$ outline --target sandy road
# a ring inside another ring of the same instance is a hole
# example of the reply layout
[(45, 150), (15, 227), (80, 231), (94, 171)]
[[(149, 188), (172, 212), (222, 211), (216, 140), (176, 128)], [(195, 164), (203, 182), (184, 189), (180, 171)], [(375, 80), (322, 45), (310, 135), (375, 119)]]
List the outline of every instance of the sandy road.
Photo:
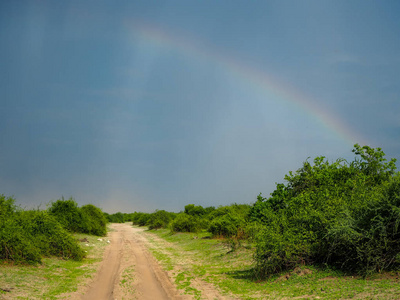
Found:
[[(110, 234), (111, 243), (107, 248), (100, 268), (96, 276), (81, 299), (85, 300), (133, 299), (155, 299), (159, 300), (168, 299), (188, 299), (184, 296), (181, 296), (166, 274), (159, 265), (149, 253), (146, 246), (146, 239), (139, 233), (142, 229), (133, 227), (129, 224), (111, 224), (113, 230)], [(126, 282), (130, 285), (128, 289), (121, 289), (121, 281), (124, 274), (131, 279)]]

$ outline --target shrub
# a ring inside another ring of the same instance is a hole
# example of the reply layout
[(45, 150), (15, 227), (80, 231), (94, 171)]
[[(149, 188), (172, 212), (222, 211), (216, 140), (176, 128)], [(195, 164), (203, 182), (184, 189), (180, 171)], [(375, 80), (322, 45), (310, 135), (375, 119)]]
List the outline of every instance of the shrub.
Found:
[(99, 236), (105, 236), (107, 232), (107, 227), (106, 229), (107, 221), (107, 220), (100, 208), (97, 207), (91, 204), (81, 206), (82, 218), (85, 225), (82, 227), (84, 227), (82, 231), (86, 231), (84, 232), (87, 233)]
[(364, 275), (372, 272), (391, 268), (397, 264), (397, 255), (400, 251), (399, 235), (398, 228), (400, 212), (398, 175), (394, 174), (395, 164), (394, 159), (387, 163), (381, 148), (373, 149), (367, 146), (362, 147), (355, 145), (354, 153), (360, 157), (349, 163), (341, 158), (331, 164), (323, 157), (315, 157), (313, 165), (306, 161), (298, 171), (285, 176), (286, 184), (279, 184), (268, 200), (259, 195), (250, 212), (250, 220), (261, 224), (264, 228), (255, 235), (256, 245), (255, 261), (258, 274), (265, 275), (292, 268), (297, 264), (306, 263), (327, 263), (349, 272), (358, 272)]
[(91, 204), (86, 205), (80, 208), (74, 200), (75, 199), (71, 198), (67, 200), (62, 199), (52, 203), (48, 210), (50, 214), (54, 216), (62, 225), (66, 229), (71, 232), (76, 232), (92, 234), (100, 236), (104, 236), (106, 233), (106, 226), (107, 220), (102, 211), (97, 207)]
[(0, 195), (0, 220), (7, 218), (15, 212), (16, 208), (14, 202), (15, 204), (15, 199), (12, 197), (5, 197), (5, 195), (1, 194)]
[(200, 217), (206, 214), (206, 210), (201, 206), (197, 206), (193, 204), (189, 204), (185, 206), (185, 208), (184, 213), (188, 215), (194, 216), (198, 216)]
[(55, 218), (46, 211), (32, 210), (34, 211), (26, 211), (20, 212), (18, 218), (23, 229), (32, 239), (32, 244), (39, 249), (41, 256), (56, 256), (66, 258), (71, 258), (77, 260), (81, 260), (84, 256), (84, 252), (80, 247), (74, 237), (67, 231), (62, 226)]
[(202, 224), (201, 220), (197, 217), (183, 213), (179, 213), (176, 217), (170, 224), (171, 233), (172, 232), (197, 232), (201, 230), (202, 228)]
[(166, 211), (164, 210), (156, 210), (154, 213), (150, 214), (150, 215), (147, 221), (146, 225), (148, 225), (149, 229), (153, 229), (166, 228), (171, 220), (172, 219), (172, 215)]
[(62, 200), (58, 200), (54, 202), (52, 202), (50, 208), (48, 209), (51, 214), (63, 225), (63, 227), (72, 232), (85, 232), (84, 230), (82, 214), (77, 204), (73, 198), (66, 200), (65, 201), (63, 197)]
[(217, 217), (212, 220), (210, 225), (208, 231), (212, 233), (213, 236), (224, 237), (232, 237), (238, 235), (240, 229), (243, 230), (245, 226), (245, 220), (239, 216), (232, 213), (227, 214), (223, 215)]
[(398, 254), (400, 250), (400, 174), (392, 178), (387, 185), (377, 189), (369, 194), (365, 204), (353, 213), (348, 212), (342, 214), (329, 226), (325, 241), (326, 245), (325, 252), (325, 258), (326, 262), (350, 271), (356, 271), (364, 275), (393, 268), (397, 268), (400, 264), (400, 258)]
[(17, 219), (12, 216), (12, 217), (3, 220), (0, 224), (0, 259), (10, 260), (18, 263), (19, 262), (37, 263), (41, 262), (41, 255), (40, 251), (33, 243), (33, 237), (31, 236), (25, 231), (17, 220)]
[(145, 226), (148, 222), (150, 218), (151, 215), (148, 213), (139, 213), (133, 222), (133, 224), (141, 226)]
[(114, 214), (106, 214), (107, 219), (109, 222), (116, 223), (125, 223), (123, 222), (128, 221), (130, 220), (125, 220), (125, 217), (123, 213), (119, 212), (118, 212)]
[(0, 197), (0, 259), (11, 260), (15, 262), (40, 263), (43, 256), (56, 256), (81, 260), (85, 254), (76, 241), (62, 226), (55, 218), (46, 211), (33, 210), (27, 211), (17, 210), (14, 204), (14, 198), (5, 198), (3, 194)]

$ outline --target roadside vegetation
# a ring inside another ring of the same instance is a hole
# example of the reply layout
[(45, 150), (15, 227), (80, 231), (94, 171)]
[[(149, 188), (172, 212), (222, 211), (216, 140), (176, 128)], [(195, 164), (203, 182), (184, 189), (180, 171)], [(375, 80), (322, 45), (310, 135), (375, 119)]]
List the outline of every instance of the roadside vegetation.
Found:
[(41, 263), (43, 258), (52, 256), (80, 261), (85, 257), (85, 253), (72, 233), (85, 233), (100, 236), (106, 235), (106, 226), (107, 222), (106, 218), (101, 210), (93, 205), (86, 205), (79, 208), (77, 204), (73, 199), (65, 200), (64, 199), (53, 202), (47, 210), (24, 210), (15, 205), (15, 198), (0, 195), (0, 260), (15, 263), (25, 263), (32, 264)]
[(214, 238), (206, 230), (198, 233), (183, 233), (171, 234), (169, 228), (142, 232), (151, 243), (150, 249), (152, 253), (162, 264), (179, 288), (186, 294), (190, 295), (195, 299), (203, 299), (207, 298), (198, 285), (199, 280), (206, 283), (211, 284), (219, 290), (223, 297), (241, 299), (379, 299), (400, 299), (399, 273), (395, 271), (377, 273), (370, 276), (366, 279), (361, 276), (347, 274), (339, 270), (326, 267), (322, 268), (312, 265), (296, 267), (292, 270), (274, 274), (262, 280), (254, 277), (254, 264), (251, 258), (255, 250), (253, 246), (243, 241), (242, 245), (233, 252), (226, 239)]
[(11, 261), (0, 261), (0, 299), (70, 299), (74, 296), (79, 295), (83, 295), (87, 288), (87, 285), (95, 275), (103, 258), (103, 253), (107, 244), (106, 240), (100, 240), (97, 236), (85, 234), (73, 233), (74, 240), (83, 240), (78, 242), (80, 247), (84, 249), (85, 258), (79, 261), (71, 259), (63, 259), (55, 256), (43, 257), (40, 264), (34, 264), (36, 265), (21, 263), (16, 264)]
[[(396, 171), (396, 159), (387, 160), (382, 150), (356, 144), (353, 149), (354, 161), (343, 160), (329, 161), (324, 157), (308, 158), (297, 171), (288, 173), (268, 198), (260, 194), (253, 204), (233, 204), (219, 207), (188, 204), (178, 213), (158, 210), (152, 213), (137, 212), (108, 214), (93, 205), (78, 206), (74, 199), (60, 200), (50, 203), (47, 210), (24, 210), (17, 206), (13, 197), (0, 196), (0, 275), (8, 281), (15, 272), (29, 277), (39, 264), (68, 271), (63, 275), (75, 278), (66, 262), (75, 268), (88, 254), (76, 236), (103, 236), (107, 233), (106, 222), (131, 222), (135, 226), (147, 226), (150, 230), (143, 232), (153, 244), (151, 251), (173, 278), (178, 287), (197, 299), (201, 299), (201, 292), (196, 288), (195, 277), (218, 287), (223, 294), (247, 299), (268, 298), (272, 299), (298, 297), (335, 299), (340, 298), (399, 299), (400, 290), (397, 286), (400, 268), (400, 172)], [(72, 283), (64, 292), (71, 291)], [(76, 279), (83, 275), (76, 272)], [(62, 266), (56, 262), (62, 258)], [(167, 244), (159, 242), (161, 237)], [(53, 275), (42, 275), (47, 279)]]
[(86, 282), (94, 275), (101, 260), (107, 242), (97, 236), (104, 236), (107, 232), (107, 219), (101, 210), (93, 205), (85, 205), (80, 208), (72, 198), (67, 200), (63, 199), (50, 203), (48, 209), (44, 210), (35, 209), (31, 210), (24, 210), (15, 204), (15, 198), (0, 195), (0, 299), (48, 299), (69, 298), (69, 293), (84, 291)]
[(311, 161), (308, 158), (296, 172), (289, 172), (285, 177), (285, 183), (278, 183), (270, 197), (265, 198), (260, 194), (254, 204), (234, 204), (226, 206), (204, 208), (193, 204), (186, 205), (181, 213), (169, 213), (165, 211), (157, 211), (153, 213), (142, 213), (124, 214), (126, 220), (132, 221), (134, 225), (147, 226), (151, 229), (169, 229), (170, 233), (186, 232), (193, 233), (208, 232), (212, 238), (223, 239), (233, 252), (245, 244), (253, 248), (251, 277), (263, 279), (285, 272), (293, 271), (298, 267), (310, 266), (336, 270), (344, 274), (359, 275), (364, 277), (385, 271), (399, 270), (400, 263), (400, 173), (396, 171), (396, 159), (387, 160), (382, 149), (355, 144), (353, 151), (355, 158), (351, 162), (341, 159), (331, 162), (324, 157), (317, 157)]

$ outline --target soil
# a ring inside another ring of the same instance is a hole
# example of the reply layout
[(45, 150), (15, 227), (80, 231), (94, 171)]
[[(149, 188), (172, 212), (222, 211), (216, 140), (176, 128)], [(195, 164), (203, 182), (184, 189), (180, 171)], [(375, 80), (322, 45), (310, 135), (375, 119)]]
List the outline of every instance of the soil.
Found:
[[(139, 228), (135, 228), (126, 222), (125, 224), (112, 224), (112, 230), (109, 234), (110, 245), (105, 249), (104, 258), (98, 271), (92, 282), (88, 286), (86, 291), (80, 299), (85, 300), (100, 299), (155, 299), (159, 300), (168, 299), (193, 299), (193, 297), (188, 295), (182, 295), (182, 290), (178, 290), (172, 280), (169, 273), (163, 270), (159, 264), (153, 257), (148, 250), (149, 243), (145, 235), (140, 233), (145, 229)], [(198, 286), (195, 288), (200, 288), (205, 299), (225, 299), (215, 290), (210, 290), (210, 286), (204, 282), (204, 286)]]

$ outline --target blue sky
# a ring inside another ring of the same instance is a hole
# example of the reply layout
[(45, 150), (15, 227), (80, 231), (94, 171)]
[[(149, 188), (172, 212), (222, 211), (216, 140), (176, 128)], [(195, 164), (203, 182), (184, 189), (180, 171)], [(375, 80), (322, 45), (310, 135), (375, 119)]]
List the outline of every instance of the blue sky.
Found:
[(354, 159), (351, 152), (354, 142), (382, 148), (389, 158), (400, 158), (400, 22), (398, 1), (1, 1), (0, 10), (0, 193), (14, 195), (18, 203), (26, 207), (36, 207), (57, 199), (74, 197), (79, 204), (94, 203), (109, 212), (152, 211), (156, 209), (179, 211), (190, 203), (204, 206), (254, 202), (260, 192), (267, 197), (288, 171), (298, 169), (307, 158), (323, 155), (332, 160), (339, 158)]

